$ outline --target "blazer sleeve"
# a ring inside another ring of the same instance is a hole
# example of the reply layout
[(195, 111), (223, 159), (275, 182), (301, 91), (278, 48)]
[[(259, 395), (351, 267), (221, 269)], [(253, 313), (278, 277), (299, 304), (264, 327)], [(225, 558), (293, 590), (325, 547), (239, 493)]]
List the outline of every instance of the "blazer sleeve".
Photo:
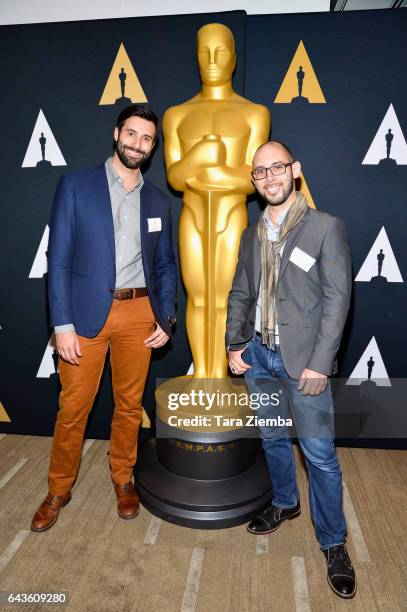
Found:
[(74, 319), (72, 307), (71, 282), (71, 275), (75, 229), (75, 216), (74, 212), (75, 198), (68, 176), (62, 176), (58, 184), (54, 198), (51, 215), (48, 251), (48, 294), (50, 310), (51, 325), (56, 326), (74, 323)]
[(350, 248), (347, 236), (346, 227), (343, 221), (333, 217), (322, 244), (319, 262), (322, 303), (321, 315), (317, 334), (313, 350), (307, 368), (328, 375), (332, 374), (335, 358), (339, 348), (350, 304), (352, 280), (352, 274)]
[(247, 344), (247, 340), (244, 336), (243, 331), (248, 318), (251, 304), (249, 282), (246, 270), (246, 259), (245, 238), (246, 232), (243, 232), (240, 242), (237, 267), (235, 273), (231, 289), (228, 298), (226, 332), (226, 344), (227, 350), (239, 350)]

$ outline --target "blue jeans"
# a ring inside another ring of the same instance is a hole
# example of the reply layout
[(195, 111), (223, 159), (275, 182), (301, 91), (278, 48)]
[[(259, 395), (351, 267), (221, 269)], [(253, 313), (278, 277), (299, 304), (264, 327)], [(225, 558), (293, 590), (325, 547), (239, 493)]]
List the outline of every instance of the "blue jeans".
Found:
[[(279, 347), (275, 351), (269, 350), (258, 335), (255, 335), (242, 355), (243, 360), (253, 367), (244, 374), (249, 393), (279, 393), (280, 402), (278, 406), (260, 407), (257, 412), (258, 419), (281, 415), (285, 419), (290, 416), (288, 410), (290, 406), (300, 445), (306, 461), (309, 479), (309, 497), (311, 514), (318, 541), (322, 550), (345, 542), (346, 527), (342, 506), (342, 475), (334, 444), (333, 401), (329, 380), (324, 391), (318, 396), (304, 395), (298, 389), (298, 380), (290, 378), (285, 369)], [(287, 508), (293, 507), (300, 501), (296, 482), (295, 463), (290, 433), (288, 427), (264, 426), (259, 428), (273, 490), (272, 503), (276, 506)]]

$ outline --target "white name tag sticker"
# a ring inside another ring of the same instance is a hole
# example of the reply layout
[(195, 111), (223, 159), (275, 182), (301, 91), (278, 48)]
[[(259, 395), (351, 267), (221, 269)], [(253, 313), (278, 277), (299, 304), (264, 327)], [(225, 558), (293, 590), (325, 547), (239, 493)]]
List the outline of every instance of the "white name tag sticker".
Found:
[(149, 218), (147, 219), (148, 223), (148, 232), (152, 232), (161, 231), (162, 227), (162, 223), (160, 217), (156, 218)]
[(309, 255), (301, 249), (297, 247), (295, 247), (292, 252), (290, 256), (290, 261), (292, 262), (306, 272), (308, 272), (316, 261), (316, 259)]

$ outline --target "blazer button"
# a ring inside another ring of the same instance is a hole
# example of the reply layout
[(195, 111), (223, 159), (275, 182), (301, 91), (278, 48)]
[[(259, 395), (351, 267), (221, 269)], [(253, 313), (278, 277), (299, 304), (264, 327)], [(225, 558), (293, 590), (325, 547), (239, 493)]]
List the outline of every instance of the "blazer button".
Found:
[(113, 294), (114, 293), (114, 289), (109, 288), (108, 291)]

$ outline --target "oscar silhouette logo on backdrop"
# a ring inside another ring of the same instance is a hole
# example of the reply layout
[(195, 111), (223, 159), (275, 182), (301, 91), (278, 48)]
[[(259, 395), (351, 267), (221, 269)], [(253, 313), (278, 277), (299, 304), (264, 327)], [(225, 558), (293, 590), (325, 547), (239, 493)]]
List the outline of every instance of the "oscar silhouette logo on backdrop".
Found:
[(121, 43), (110, 73), (100, 100), (98, 105), (108, 105), (119, 104), (128, 105), (134, 103), (148, 102), (145, 94), (125, 48), (122, 42)]
[(358, 362), (346, 383), (348, 385), (357, 385), (387, 387), (391, 387), (391, 383), (383, 360), (378, 347), (375, 337), (373, 336)]
[(31, 167), (44, 168), (54, 166), (67, 166), (66, 162), (64, 158), (42, 110), (40, 109), (33, 131), (22, 165), (22, 167)]
[(310, 191), (308, 187), (307, 183), (303, 174), (301, 173), (300, 177), (295, 181), (297, 191), (298, 191), (302, 192), (305, 197), (310, 208), (316, 208), (315, 204)]
[(48, 247), (49, 235), (49, 227), (50, 226), (46, 225), (38, 248), (29, 274), (29, 278), (42, 278), (48, 271), (47, 251)]
[(387, 167), (394, 167), (398, 165), (407, 165), (407, 143), (404, 136), (392, 103), (390, 105), (382, 121), (376, 134), (362, 162), (362, 165), (377, 165)]
[(382, 227), (366, 258), (363, 263), (355, 279), (355, 282), (370, 282), (377, 286), (384, 286), (387, 282), (404, 283), (393, 251), (391, 245), (384, 227)]
[(44, 353), (38, 370), (35, 378), (48, 378), (54, 374), (58, 374), (58, 355), (56, 350), (55, 335), (56, 334), (52, 333), (47, 345)]
[(11, 422), (11, 420), (6, 411), (4, 406), (3, 405), (1, 401), (0, 403), (0, 422)]
[(310, 103), (327, 103), (312, 65), (309, 57), (302, 40), (299, 44), (286, 74), (275, 99), (273, 103), (293, 103), (297, 105), (306, 105)]

